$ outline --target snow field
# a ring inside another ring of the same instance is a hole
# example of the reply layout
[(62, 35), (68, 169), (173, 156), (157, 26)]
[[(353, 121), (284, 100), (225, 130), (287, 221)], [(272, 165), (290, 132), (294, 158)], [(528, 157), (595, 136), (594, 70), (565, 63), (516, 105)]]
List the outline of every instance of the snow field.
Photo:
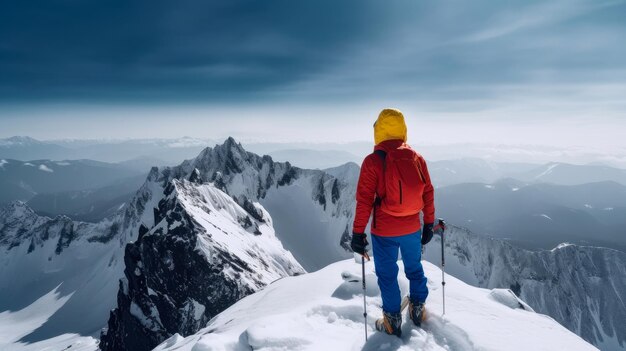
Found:
[[(364, 341), (363, 304), (360, 265), (351, 260), (345, 260), (331, 265), (317, 272), (281, 279), (262, 290), (241, 300), (214, 318), (207, 326), (196, 334), (185, 338), (176, 334), (155, 349), (160, 351), (171, 350), (184, 351), (251, 350), (275, 351), (282, 350), (503, 350), (597, 350), (595, 348), (548, 317), (516, 307), (518, 299), (506, 290), (489, 290), (472, 287), (450, 276), (446, 276), (446, 317), (441, 317), (442, 299), (440, 285), (441, 270), (426, 261), (424, 267), (429, 280), (428, 285), (431, 293), (427, 302), (427, 318), (422, 329), (413, 327), (405, 316), (402, 339), (377, 332), (373, 329), (374, 321), (381, 317), (381, 301), (373, 270), (373, 262), (366, 263), (366, 282), (368, 286), (368, 342)], [(400, 285), (403, 295), (408, 289), (408, 281), (400, 274)]]
[(88, 351), (97, 350), (97, 340), (91, 337), (83, 337), (77, 334), (64, 334), (45, 340), (39, 342), (31, 343), (19, 342), (21, 338), (29, 334), (41, 326), (69, 300), (73, 294), (62, 296), (59, 291), (59, 286), (44, 295), (27, 307), (17, 311), (5, 311), (0, 314), (0, 350), (7, 351), (43, 351), (64, 350), (71, 346), (71, 350)]

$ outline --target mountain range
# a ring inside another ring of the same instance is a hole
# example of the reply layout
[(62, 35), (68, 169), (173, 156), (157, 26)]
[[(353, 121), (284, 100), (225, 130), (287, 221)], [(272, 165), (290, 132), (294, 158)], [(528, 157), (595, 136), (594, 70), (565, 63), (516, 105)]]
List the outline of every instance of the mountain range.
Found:
[(27, 201), (39, 194), (61, 192), (88, 190), (103, 187), (128, 178), (142, 176), (144, 179), (147, 172), (128, 168), (120, 165), (89, 160), (69, 160), (61, 161), (39, 160), (23, 162), (11, 159), (0, 159), (0, 204), (5, 204), (14, 200)]
[(438, 212), (444, 214), (447, 219), (454, 223), (465, 226), (473, 231), (508, 240), (515, 245), (531, 249), (550, 249), (563, 242), (616, 248), (626, 252), (626, 238), (623, 234), (626, 227), (626, 186), (613, 182), (601, 182), (567, 186), (544, 183), (526, 183), (511, 179), (504, 179), (491, 184), (481, 183), (467, 183), (438, 188), (435, 193)]
[[(248, 152), (230, 137), (224, 144), (205, 149), (196, 157), (173, 167), (152, 168), (144, 183), (131, 199), (113, 215), (97, 223), (77, 222), (65, 216), (49, 217), (38, 215), (22, 202), (14, 202), (3, 209), (0, 218), (0, 284), (0, 326), (11, 325), (11, 336), (0, 338), (0, 348), (17, 350), (45, 345), (50, 342), (93, 349), (101, 338), (99, 347), (105, 350), (125, 349), (148, 350), (174, 335), (193, 335), (237, 301), (257, 291), (271, 291), (274, 280), (315, 271), (352, 255), (347, 249), (354, 208), (354, 194), (359, 171), (355, 163), (321, 171), (303, 169)], [(619, 293), (624, 285), (623, 254), (614, 250), (598, 248), (561, 247), (554, 251), (530, 252), (496, 240), (455, 229), (449, 235), (459, 241), (448, 241), (447, 253), (460, 263), (450, 265), (454, 275), (472, 285), (510, 289), (527, 301), (531, 308), (548, 314), (587, 340), (608, 349), (618, 349), (624, 345), (624, 335), (619, 326), (625, 312)], [(428, 256), (437, 251), (436, 241), (425, 250), (429, 260), (437, 263), (439, 258)], [(602, 286), (603, 281), (611, 281), (612, 286)]]
[[(567, 328), (602, 350), (621, 350), (626, 348), (626, 330), (623, 323), (626, 318), (626, 306), (623, 301), (623, 293), (626, 289), (626, 253), (606, 248), (562, 244), (551, 250), (529, 251), (513, 246), (506, 242), (481, 235), (475, 234), (464, 228), (449, 225), (445, 233), (445, 271), (471, 285), (490, 289), (497, 288), (508, 288), (536, 311), (550, 316)], [(434, 263), (441, 263), (440, 237), (435, 237), (425, 250), (425, 259)]]

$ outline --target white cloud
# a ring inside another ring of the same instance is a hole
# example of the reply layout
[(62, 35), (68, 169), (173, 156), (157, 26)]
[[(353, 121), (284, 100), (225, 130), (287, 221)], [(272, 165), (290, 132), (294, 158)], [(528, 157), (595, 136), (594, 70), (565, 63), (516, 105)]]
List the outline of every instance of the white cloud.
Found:
[(44, 164), (40, 164), (42, 165), (39, 165), (38, 169), (42, 171), (49, 172), (51, 173), (54, 172), (54, 171), (45, 165)]
[(526, 30), (552, 24), (556, 24), (565, 20), (576, 17), (593, 10), (609, 6), (618, 5), (621, 1), (607, 2), (602, 3), (598, 1), (582, 0), (562, 0), (560, 1), (548, 1), (522, 9), (517, 8), (501, 15), (486, 27), (465, 37), (464, 40), (470, 42), (479, 42), (498, 38)]

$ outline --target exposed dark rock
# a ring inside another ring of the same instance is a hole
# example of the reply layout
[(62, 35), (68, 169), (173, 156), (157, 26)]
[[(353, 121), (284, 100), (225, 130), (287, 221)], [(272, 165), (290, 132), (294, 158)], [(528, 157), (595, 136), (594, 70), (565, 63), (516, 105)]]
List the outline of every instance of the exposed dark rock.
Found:
[(323, 206), (324, 210), (326, 209), (326, 200), (324, 183), (324, 179), (325, 178), (321, 177), (317, 185), (314, 199), (322, 206)]
[(338, 179), (334, 179), (331, 192), (331, 200), (334, 205), (340, 198), (340, 192), (338, 183)]
[(285, 172), (283, 176), (277, 183), (279, 186), (290, 185), (293, 180), (297, 178), (297, 172), (295, 168), (291, 167), (289, 163), (287, 161), (287, 164), (289, 167), (287, 171)]
[(63, 249), (68, 247), (71, 242), (75, 239), (74, 224), (68, 217), (59, 217), (58, 221), (61, 228), (58, 239), (56, 249), (55, 251), (57, 255), (61, 253)]
[(264, 219), (262, 213), (255, 207), (253, 203), (248, 200), (249, 199), (245, 198), (242, 207), (247, 212), (255, 219), (261, 222), (264, 222)]
[(346, 250), (347, 251), (352, 251), (351, 246), (350, 248), (352, 230), (351, 232), (350, 228), (350, 224), (347, 224), (341, 236), (340, 241), (340, 246)]
[(224, 275), (225, 265), (242, 270), (248, 265), (226, 252), (217, 251), (216, 258), (212, 264), (208, 264), (205, 257), (195, 249), (196, 245), (198, 230), (194, 221), (174, 199), (161, 201), (157, 212), (159, 217), (169, 224), (177, 222), (183, 223), (167, 233), (159, 231), (146, 232), (147, 228), (142, 228), (137, 242), (127, 244), (124, 261), (126, 266), (118, 295), (118, 307), (111, 313), (108, 328), (101, 336), (100, 349), (105, 350), (150, 350), (172, 334), (190, 335), (206, 324), (208, 320), (235, 302), (254, 291), (239, 286), (236, 282)]

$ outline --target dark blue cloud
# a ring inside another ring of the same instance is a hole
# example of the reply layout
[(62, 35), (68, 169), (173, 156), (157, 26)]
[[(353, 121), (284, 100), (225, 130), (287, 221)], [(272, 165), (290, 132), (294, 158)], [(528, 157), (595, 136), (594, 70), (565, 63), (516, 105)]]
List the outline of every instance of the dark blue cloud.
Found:
[(99, 0), (4, 1), (0, 5), (0, 95), (5, 100), (62, 100), (67, 99), (126, 100), (194, 100), (251, 99), (290, 95), (321, 98), (367, 96), (383, 93), (442, 97), (453, 96), (456, 87), (473, 86), (476, 91), (463, 93), (481, 95), (485, 85), (542, 82), (554, 83), (624, 81), (625, 62), (623, 45), (625, 29), (623, 18), (626, 8), (623, 2), (582, 1), (518, 2), (468, 1), (389, 1), (371, 0), (263, 1), (243, 0), (225, 1)]
[(149, 0), (79, 1), (25, 1), (2, 2), (0, 13), (0, 88), (3, 94), (18, 97), (50, 97), (101, 96), (136, 97), (191, 95), (196, 97), (225, 96), (231, 93), (251, 93), (293, 81), (332, 64), (338, 56), (346, 57), (351, 46), (383, 36), (387, 22), (393, 21), (395, 10), (378, 1), (301, 1), (196, 1), (192, 0), (172, 1)]

